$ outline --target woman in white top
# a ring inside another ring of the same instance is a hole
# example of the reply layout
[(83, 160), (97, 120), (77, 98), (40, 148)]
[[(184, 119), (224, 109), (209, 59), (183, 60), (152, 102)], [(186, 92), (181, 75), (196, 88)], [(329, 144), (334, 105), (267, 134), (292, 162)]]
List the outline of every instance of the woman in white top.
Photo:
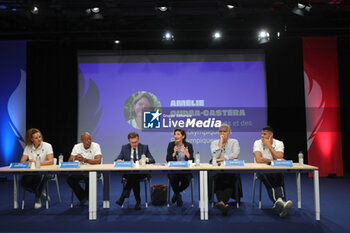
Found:
[[(26, 131), (25, 142), (26, 146), (21, 159), (20, 162), (29, 162), (31, 163), (36, 161), (37, 157), (39, 157), (41, 166), (49, 165), (53, 165), (54, 161), (54, 157), (52, 147), (50, 143), (43, 142), (43, 138), (41, 133), (37, 128), (32, 128)], [(38, 174), (32, 174), (28, 175), (23, 175), (21, 181), (21, 185), (27, 190), (31, 192), (35, 193), (35, 209), (41, 208), (42, 203), (41, 202), (41, 197), (43, 189), (43, 185), (45, 180), (45, 176)]]

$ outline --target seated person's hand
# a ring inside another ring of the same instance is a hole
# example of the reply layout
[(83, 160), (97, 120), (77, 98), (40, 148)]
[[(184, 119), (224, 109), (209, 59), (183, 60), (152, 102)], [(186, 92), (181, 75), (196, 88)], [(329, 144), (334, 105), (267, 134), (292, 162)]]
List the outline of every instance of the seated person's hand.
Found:
[(83, 156), (79, 154), (78, 154), (75, 159), (81, 162), (84, 162), (85, 160)]

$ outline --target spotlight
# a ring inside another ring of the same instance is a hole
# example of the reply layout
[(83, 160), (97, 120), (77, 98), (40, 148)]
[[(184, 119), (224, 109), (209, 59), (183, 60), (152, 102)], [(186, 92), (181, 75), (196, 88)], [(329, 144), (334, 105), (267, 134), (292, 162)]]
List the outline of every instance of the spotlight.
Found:
[(270, 41), (270, 36), (269, 32), (265, 30), (261, 30), (258, 34), (258, 40), (260, 44), (266, 43)]
[(157, 9), (163, 12), (167, 11), (168, 9), (168, 7), (164, 6), (160, 6), (162, 7), (158, 7)]
[(94, 13), (99, 13), (100, 12), (100, 8), (98, 7), (93, 7), (95, 8), (91, 8), (91, 11)]
[(113, 42), (113, 47), (112, 45), (113, 49), (121, 49), (121, 41), (117, 39), (116, 38)]
[(94, 7), (86, 9), (86, 13), (91, 16), (89, 17), (92, 19), (103, 19), (103, 15), (101, 13), (101, 8), (98, 6), (94, 6)]
[(269, 33), (267, 31), (263, 30), (259, 32), (259, 36), (257, 37), (262, 38), (268, 38), (269, 37)]
[(293, 13), (298, 15), (303, 16), (306, 14), (304, 13), (310, 12), (310, 11), (312, 7), (310, 3), (306, 1), (298, 1), (297, 6), (296, 4), (296, 8), (295, 6), (292, 11)]
[(31, 9), (30, 12), (33, 14), (38, 14), (39, 13), (39, 9), (38, 6), (34, 5)]
[(213, 36), (214, 40), (217, 40), (221, 38), (221, 34), (218, 30), (217, 32), (214, 32), (212, 38)]
[(161, 12), (165, 12), (169, 10), (170, 8), (168, 4), (169, 3), (167, 3), (163, 1), (159, 1), (156, 5), (155, 9), (161, 11)]
[(168, 32), (165, 32), (163, 36), (163, 40), (168, 41), (174, 41), (174, 36), (171, 32), (167, 31)]
[(231, 10), (237, 7), (237, 3), (233, 1), (227, 1), (226, 5), (227, 9)]

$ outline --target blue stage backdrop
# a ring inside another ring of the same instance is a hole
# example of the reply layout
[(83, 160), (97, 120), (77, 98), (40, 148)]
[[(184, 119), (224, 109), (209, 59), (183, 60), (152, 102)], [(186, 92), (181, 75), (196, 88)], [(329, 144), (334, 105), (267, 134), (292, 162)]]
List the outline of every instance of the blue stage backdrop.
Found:
[[(178, 127), (185, 128), (187, 133), (187, 141), (192, 143), (195, 151), (201, 153), (201, 162), (208, 162), (211, 157), (209, 148), (211, 141), (218, 138), (218, 121), (230, 124), (232, 128), (232, 133), (231, 137), (239, 140), (241, 149), (240, 158), (248, 162), (253, 162), (253, 142), (260, 137), (260, 130), (266, 123), (265, 72), (264, 52), (260, 51), (250, 51), (212, 51), (208, 52), (198, 51), (189, 52), (167, 51), (167, 53), (153, 52), (137, 52), (118, 54), (87, 52), (80, 52), (78, 57), (79, 67), (79, 79), (78, 134), (87, 131), (92, 132), (93, 140), (100, 143), (105, 162), (112, 162), (118, 155), (122, 145), (128, 143), (127, 134), (132, 131), (137, 131), (140, 135), (140, 142), (149, 145), (150, 150), (157, 162), (165, 162), (166, 152), (168, 143), (173, 139), (173, 129)], [(158, 109), (162, 112), (155, 129), (148, 130), (144, 128), (143, 120), (152, 121), (152, 116), (146, 115), (149, 108)], [(184, 124), (179, 123), (181, 118)]]
[(13, 161), (19, 161), (20, 158), (23, 152), (25, 128), (26, 105), (25, 107), (26, 99), (26, 41), (0, 41), (0, 78), (1, 82), (0, 89), (0, 141), (1, 145), (0, 154), (0, 166), (8, 165)]

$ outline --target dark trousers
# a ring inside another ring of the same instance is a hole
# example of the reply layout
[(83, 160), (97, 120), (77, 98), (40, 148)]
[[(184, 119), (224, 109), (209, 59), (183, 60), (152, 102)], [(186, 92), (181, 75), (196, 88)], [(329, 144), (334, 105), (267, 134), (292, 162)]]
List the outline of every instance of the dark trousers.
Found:
[(268, 195), (272, 202), (274, 203), (279, 198), (285, 199), (284, 181), (284, 177), (282, 173), (261, 173), (263, 174), (259, 174), (258, 177), (264, 184), (267, 190)]
[[(84, 199), (88, 199), (89, 195), (89, 178), (88, 174), (72, 174), (68, 176), (67, 181), (67, 182), (72, 189), (74, 193), (80, 201), (83, 201)], [(85, 189), (83, 189), (80, 183), (82, 181), (84, 181), (85, 185)]]
[(237, 186), (236, 188), (236, 183), (238, 186), (239, 182), (238, 180), (237, 180), (239, 176), (235, 174), (229, 173), (218, 173), (220, 174), (216, 174), (214, 178), (215, 182), (215, 188), (214, 190), (216, 194), (218, 201), (221, 201), (227, 204), (230, 198), (234, 196), (235, 196), (239, 197), (239, 193), (235, 194), (234, 192), (239, 190)]
[(43, 186), (46, 180), (45, 176), (43, 175), (23, 175), (21, 180), (21, 184), (23, 188), (24, 188), (28, 191), (34, 193), (36, 198), (40, 198), (41, 195), (43, 190)]
[(121, 198), (129, 198), (131, 190), (132, 188), (133, 190), (136, 202), (141, 202), (140, 191), (140, 181), (147, 177), (147, 175), (145, 174), (124, 174), (122, 178), (126, 180), (126, 184), (124, 185), (123, 186), (123, 190), (121, 196)]
[(168, 174), (168, 177), (170, 181), (170, 183), (175, 194), (178, 194), (183, 191), (188, 187), (190, 182), (192, 178), (192, 174), (190, 173), (181, 173), (179, 174)]

